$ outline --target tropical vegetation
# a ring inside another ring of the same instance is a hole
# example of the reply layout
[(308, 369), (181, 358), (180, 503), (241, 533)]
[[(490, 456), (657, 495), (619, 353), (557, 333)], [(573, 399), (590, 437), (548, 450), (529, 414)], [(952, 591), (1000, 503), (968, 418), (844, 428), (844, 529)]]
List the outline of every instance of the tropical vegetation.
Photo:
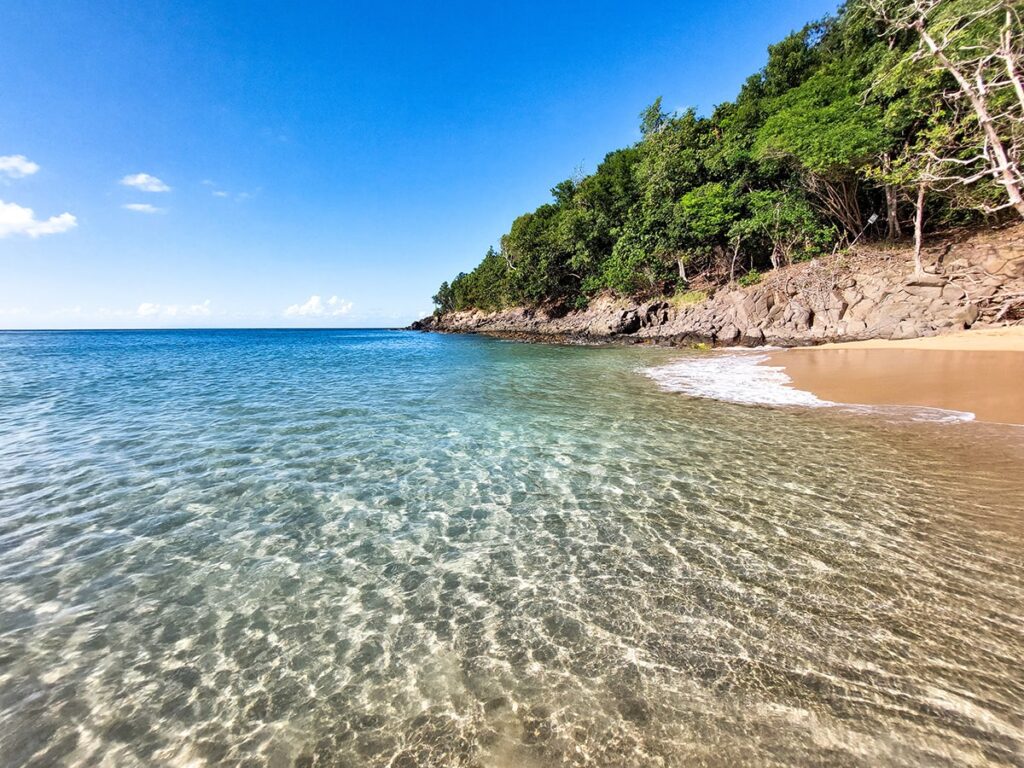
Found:
[(850, 0), (832, 16), (808, 25), (769, 48), (767, 65), (744, 83), (736, 99), (702, 116), (694, 110), (666, 112), (659, 97), (640, 114), (640, 141), (608, 154), (592, 174), (561, 181), (551, 191), (551, 201), (517, 218), (475, 269), (441, 285), (434, 299), (439, 312), (551, 303), (580, 308), (603, 291), (625, 296), (681, 295), (693, 289), (729, 283), (752, 284), (766, 271), (846, 247), (861, 239), (915, 238), (920, 269), (920, 244), (925, 231), (997, 217), (1024, 216), (1024, 104), (1022, 27), (1019, 4), (1008, 0)]

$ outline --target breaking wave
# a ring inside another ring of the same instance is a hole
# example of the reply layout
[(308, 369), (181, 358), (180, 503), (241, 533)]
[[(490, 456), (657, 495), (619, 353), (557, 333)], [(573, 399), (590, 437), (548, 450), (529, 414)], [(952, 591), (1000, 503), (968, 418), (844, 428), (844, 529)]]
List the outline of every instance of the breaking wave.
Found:
[(810, 392), (796, 388), (782, 366), (766, 365), (770, 355), (760, 351), (734, 351), (682, 358), (663, 365), (647, 368), (642, 371), (665, 390), (697, 397), (739, 404), (783, 407), (790, 406), (813, 408), (829, 407), (885, 414), (925, 421), (958, 422), (974, 420), (974, 413), (916, 406), (876, 406), (840, 403), (822, 399)]

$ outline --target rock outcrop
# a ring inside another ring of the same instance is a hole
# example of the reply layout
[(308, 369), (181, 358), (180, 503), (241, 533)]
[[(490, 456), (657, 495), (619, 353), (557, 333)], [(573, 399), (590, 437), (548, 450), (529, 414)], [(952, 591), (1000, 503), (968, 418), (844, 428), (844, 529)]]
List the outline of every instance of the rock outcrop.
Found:
[(416, 330), (481, 333), (510, 337), (590, 341), (613, 340), (675, 344), (764, 345), (791, 346), (874, 338), (901, 339), (933, 335), (982, 323), (1024, 323), (1024, 224), (999, 230), (947, 237), (924, 253), (926, 274), (915, 274), (907, 248), (888, 250), (867, 248), (787, 267), (768, 274), (760, 284), (746, 288), (722, 288), (706, 299), (694, 302), (662, 299), (640, 303), (605, 296), (596, 298), (586, 309), (566, 312), (563, 308), (512, 308), (490, 313), (473, 310), (428, 317), (411, 325)]

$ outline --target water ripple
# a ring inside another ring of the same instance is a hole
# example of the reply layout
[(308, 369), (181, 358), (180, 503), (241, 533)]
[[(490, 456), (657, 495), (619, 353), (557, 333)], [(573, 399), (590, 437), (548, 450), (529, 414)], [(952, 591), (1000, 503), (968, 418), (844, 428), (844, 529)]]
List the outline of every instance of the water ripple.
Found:
[(159, 333), (0, 334), (0, 763), (7, 765), (445, 766), (1024, 765), (1024, 603), (1019, 436), (976, 424), (922, 424), (832, 411), (773, 411), (663, 393), (636, 368), (664, 366), (675, 352), (531, 346), (481, 339), (374, 332), (199, 332)]

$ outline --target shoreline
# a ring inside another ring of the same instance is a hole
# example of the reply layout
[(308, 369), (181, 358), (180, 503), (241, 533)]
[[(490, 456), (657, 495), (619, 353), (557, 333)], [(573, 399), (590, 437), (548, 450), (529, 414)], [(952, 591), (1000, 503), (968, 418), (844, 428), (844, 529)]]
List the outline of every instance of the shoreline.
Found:
[(860, 246), (843, 253), (782, 266), (765, 274), (753, 285), (726, 284), (676, 294), (627, 298), (610, 293), (597, 294), (582, 309), (553, 299), (545, 303), (487, 309), (466, 307), (432, 315), (412, 323), (409, 330), (483, 334), (503, 338), (560, 343), (634, 343), (672, 346), (755, 347), (796, 347), (877, 339), (918, 339), (1001, 323), (1024, 324), (1024, 223), (1006, 227), (949, 233), (933, 240), (922, 256), (926, 274), (916, 273), (910, 249)]
[(793, 388), (836, 404), (933, 408), (970, 413), (980, 422), (1024, 426), (1024, 326), (978, 329), (937, 336), (894, 341), (878, 339), (772, 351), (762, 364), (781, 368)]

